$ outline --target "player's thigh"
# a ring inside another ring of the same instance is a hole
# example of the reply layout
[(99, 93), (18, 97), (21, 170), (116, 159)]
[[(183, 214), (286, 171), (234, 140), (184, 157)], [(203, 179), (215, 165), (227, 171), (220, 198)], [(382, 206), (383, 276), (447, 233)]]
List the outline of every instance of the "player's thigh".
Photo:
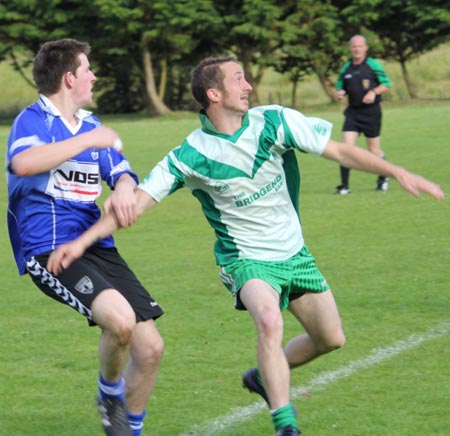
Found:
[(296, 299), (291, 301), (289, 307), (290, 312), (299, 320), (304, 327), (306, 331), (313, 340), (317, 342), (343, 341), (343, 336), (342, 325), (338, 309), (332, 292), (329, 290), (324, 292), (316, 293), (309, 292)]
[(92, 314), (92, 304), (96, 297), (104, 290), (112, 287), (99, 271), (83, 258), (77, 259), (57, 276), (50, 273), (46, 268), (47, 263), (50, 252), (36, 255), (27, 262), (27, 270), (32, 280), (41, 291), (48, 296), (74, 309), (87, 318), (90, 324), (93, 325)]
[(268, 323), (270, 319), (281, 319), (281, 311), (279, 307), (279, 293), (266, 282), (260, 279), (250, 279), (242, 287), (239, 293), (240, 299), (246, 308), (258, 324), (264, 321)]
[(136, 319), (134, 311), (130, 304), (122, 294), (115, 289), (109, 288), (110, 289), (105, 289), (96, 296), (91, 305), (93, 321), (102, 328), (117, 333), (123, 331), (127, 331), (131, 332), (134, 328), (136, 323)]

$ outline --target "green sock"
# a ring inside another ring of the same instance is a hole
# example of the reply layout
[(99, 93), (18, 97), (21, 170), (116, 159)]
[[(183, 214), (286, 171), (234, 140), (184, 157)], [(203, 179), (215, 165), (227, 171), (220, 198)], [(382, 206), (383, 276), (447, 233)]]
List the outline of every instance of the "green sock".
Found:
[(290, 425), (298, 430), (296, 418), (296, 414), (295, 409), (292, 403), (288, 404), (270, 412), (272, 417), (276, 432), (277, 431), (289, 425)]

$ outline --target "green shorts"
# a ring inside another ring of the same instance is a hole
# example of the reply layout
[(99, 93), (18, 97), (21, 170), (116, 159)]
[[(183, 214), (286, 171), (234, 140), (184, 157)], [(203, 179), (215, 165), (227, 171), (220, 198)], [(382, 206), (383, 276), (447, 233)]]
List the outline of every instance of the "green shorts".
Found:
[(286, 261), (262, 261), (247, 259), (240, 259), (227, 266), (221, 267), (219, 275), (221, 280), (235, 298), (235, 308), (241, 310), (247, 310), (239, 298), (239, 292), (242, 287), (248, 280), (257, 278), (264, 281), (280, 294), (280, 309), (285, 310), (288, 306), (290, 301), (300, 297), (307, 292), (321, 293), (327, 291), (329, 287), (326, 280), (316, 265), (315, 260), (305, 245), (301, 251)]

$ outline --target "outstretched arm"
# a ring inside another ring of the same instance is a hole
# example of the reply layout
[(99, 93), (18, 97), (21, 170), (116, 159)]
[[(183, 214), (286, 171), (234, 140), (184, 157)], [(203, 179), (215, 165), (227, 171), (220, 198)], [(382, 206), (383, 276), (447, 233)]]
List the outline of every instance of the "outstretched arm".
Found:
[(376, 174), (381, 174), (385, 176), (395, 178), (399, 183), (403, 189), (417, 197), (423, 192), (427, 193), (437, 199), (444, 199), (444, 193), (439, 185), (430, 181), (419, 175), (412, 173), (401, 167), (379, 158), (373, 154), (359, 147), (346, 144), (330, 140), (327, 145), (322, 155), (325, 158), (336, 161), (342, 166)]
[[(75, 240), (69, 243), (63, 244), (53, 251), (50, 256), (47, 265), (47, 270), (53, 274), (57, 275), (70, 265), (75, 260), (82, 256), (86, 249), (100, 240), (110, 235), (121, 228), (120, 224), (113, 210), (109, 214), (105, 215), (98, 221)], [(138, 188), (135, 192), (136, 206), (136, 216), (140, 216), (147, 210), (154, 206), (156, 202), (152, 197)]]

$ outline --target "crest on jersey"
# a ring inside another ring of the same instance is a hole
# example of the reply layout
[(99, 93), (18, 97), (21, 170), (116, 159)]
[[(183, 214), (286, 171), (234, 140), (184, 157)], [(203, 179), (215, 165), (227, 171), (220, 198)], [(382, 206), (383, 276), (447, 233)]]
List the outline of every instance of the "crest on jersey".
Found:
[(75, 286), (75, 290), (76, 290), (81, 293), (86, 294), (92, 294), (94, 289), (93, 284), (91, 280), (88, 276), (84, 276)]
[(215, 188), (214, 188), (216, 192), (224, 193), (230, 189), (229, 185), (223, 182), (216, 182)]

